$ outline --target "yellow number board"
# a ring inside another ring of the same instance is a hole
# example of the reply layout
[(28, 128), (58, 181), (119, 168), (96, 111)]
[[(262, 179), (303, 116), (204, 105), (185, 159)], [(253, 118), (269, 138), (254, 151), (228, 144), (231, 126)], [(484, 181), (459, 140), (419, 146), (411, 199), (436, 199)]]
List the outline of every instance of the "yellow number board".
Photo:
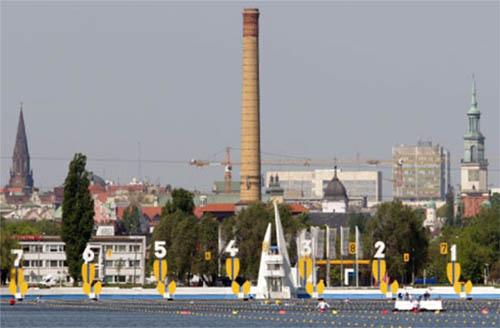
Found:
[(349, 254), (354, 255), (356, 254), (356, 243), (354, 242), (349, 242)]
[(448, 244), (445, 242), (441, 243), (440, 244), (440, 253), (441, 255), (445, 255), (448, 254)]
[(404, 253), (403, 256), (403, 261), (406, 262), (404, 263), (409, 262), (410, 258), (410, 254), (408, 253)]

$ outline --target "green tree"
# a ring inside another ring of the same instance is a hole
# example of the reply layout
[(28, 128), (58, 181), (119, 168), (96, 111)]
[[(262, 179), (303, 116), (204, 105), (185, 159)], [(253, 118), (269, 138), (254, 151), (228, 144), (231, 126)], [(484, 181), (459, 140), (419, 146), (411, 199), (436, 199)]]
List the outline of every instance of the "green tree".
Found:
[(356, 225), (358, 227), (360, 234), (364, 234), (366, 224), (368, 220), (366, 215), (364, 215), (361, 213), (352, 213), (349, 215), (349, 219), (348, 223), (350, 228), (350, 232), (354, 233)]
[(448, 191), (446, 195), (446, 210), (445, 212), (446, 224), (450, 225), (454, 225), (455, 223), (455, 217), (454, 208), (455, 208), (454, 204), (455, 198), (454, 191), (452, 186), (448, 186)]
[(433, 277), (437, 278), (438, 282), (443, 283), (447, 283), (446, 266), (449, 261), (449, 255), (442, 255), (440, 252), (440, 244), (444, 242), (448, 243), (449, 247), (456, 242), (459, 234), (460, 234), (461, 228), (456, 226), (445, 225), (442, 230), (440, 235), (431, 240), (429, 244), (428, 253), (428, 261), (426, 265), (426, 271), (427, 277)]
[(14, 259), (14, 255), (11, 254), (11, 250), (20, 247), (12, 232), (8, 227), (4, 218), (0, 218), (0, 284), (3, 285), (5, 284), (10, 270), (13, 264)]
[(61, 223), (49, 220), (34, 221), (28, 220), (6, 220), (4, 224), (5, 224), (5, 228), (9, 230), (13, 235), (37, 235), (41, 234), (48, 235), (60, 235), (61, 229)]
[(183, 211), (181, 212), (192, 214), (194, 209), (193, 194), (185, 189), (180, 188), (178, 189), (174, 189), (172, 193), (172, 200), (167, 201), (166, 206), (165, 204), (164, 211), (168, 214), (173, 213), (178, 210)]
[(465, 280), (469, 279), (476, 283), (482, 281), (484, 271), (486, 263), (493, 267), (499, 263), (500, 255), (500, 209), (491, 207), (483, 207), (480, 212), (476, 217), (468, 219), (461, 231), (455, 239), (457, 246), (457, 260), (461, 263), (462, 269), (462, 276)]
[[(439, 218), (446, 217), (446, 214), (448, 207), (446, 203), (444, 204), (438, 208), (437, 208), (436, 212), (436, 216)], [(446, 220), (446, 223), (448, 223), (448, 220)]]
[(176, 223), (172, 231), (170, 248), (167, 255), (170, 265), (169, 271), (179, 279), (187, 284), (192, 275), (193, 264), (197, 251), (197, 241), (198, 219), (193, 215), (188, 215), (178, 212), (177, 213)]
[(124, 210), (123, 219), (123, 226), (127, 234), (132, 235), (141, 233), (141, 224), (140, 220), (141, 216), (141, 212), (138, 206), (134, 205), (130, 205)]
[[(172, 194), (172, 200), (167, 202), (162, 212), (160, 222), (155, 229), (153, 235), (153, 246), (155, 241), (165, 241), (166, 244), (169, 276), (174, 276), (182, 281), (187, 282), (192, 274), (193, 266), (197, 252), (196, 248), (198, 240), (198, 219), (192, 214), (194, 207), (193, 194), (183, 189), (175, 189)], [(150, 256), (150, 263), (152, 264), (155, 258), (153, 247)]]
[(496, 213), (500, 213), (500, 193), (493, 193), (492, 197), (491, 195), (491, 201), (490, 199), (491, 205), (491, 209)]
[[(196, 247), (197, 251), (193, 265), (193, 273), (198, 274), (206, 285), (213, 285), (218, 274), (218, 235), (219, 223), (217, 219), (213, 217), (204, 217), (198, 222), (197, 239), (197, 245)], [(210, 252), (210, 259), (205, 259), (205, 252)]]
[(66, 243), (65, 251), (70, 275), (74, 280), (75, 286), (80, 279), (81, 264), (83, 263), (82, 254), (91, 236), (93, 228), (94, 208), (94, 203), (89, 191), (89, 173), (86, 169), (86, 156), (77, 152), (69, 165), (69, 171), (64, 183), (64, 197), (62, 207), (62, 220), (61, 239)]
[(500, 274), (495, 275), (500, 265), (500, 245), (497, 240), (500, 240), (500, 205), (500, 197), (491, 196), (491, 206), (483, 206), (480, 212), (476, 217), (464, 219), (463, 226), (445, 226), (440, 236), (432, 241), (429, 250), (429, 262), (427, 266), (428, 275), (438, 277), (440, 282), (447, 282), (446, 271), (446, 265), (450, 260), (450, 255), (441, 255), (439, 252), (439, 244), (442, 242), (447, 242), (450, 248), (454, 243), (457, 247), (457, 259), (461, 266), (462, 272), (460, 280), (464, 281), (469, 279), (476, 283), (483, 281), (483, 275), (487, 265), (492, 269), (491, 278), (494, 280), (500, 278)]
[[(385, 251), (385, 256), (387, 264), (387, 272), (390, 277), (396, 278), (401, 282), (408, 282), (411, 280), (412, 272), (419, 275), (427, 261), (429, 238), (429, 234), (423, 226), (423, 216), (420, 212), (402, 204), (398, 199), (394, 201), (381, 204), (378, 209), (375, 215), (368, 223), (366, 227), (365, 242), (366, 254), (374, 254), (375, 251), (373, 245), (379, 240), (384, 242), (386, 246)], [(407, 252), (410, 253), (410, 263), (403, 263), (403, 254)]]

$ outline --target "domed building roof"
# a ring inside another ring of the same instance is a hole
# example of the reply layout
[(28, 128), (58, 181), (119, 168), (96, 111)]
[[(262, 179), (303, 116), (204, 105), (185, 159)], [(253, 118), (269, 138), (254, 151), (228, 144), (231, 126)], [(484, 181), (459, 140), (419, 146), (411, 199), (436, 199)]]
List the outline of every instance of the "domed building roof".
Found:
[(332, 201), (347, 200), (347, 193), (345, 188), (341, 181), (338, 179), (337, 172), (337, 167), (335, 166), (334, 176), (325, 189), (324, 193), (323, 200)]
[(104, 179), (97, 175), (93, 173), (91, 173), (90, 177), (89, 181), (90, 179), (91, 184), (96, 185), (97, 185), (104, 188), (106, 187), (106, 183)]

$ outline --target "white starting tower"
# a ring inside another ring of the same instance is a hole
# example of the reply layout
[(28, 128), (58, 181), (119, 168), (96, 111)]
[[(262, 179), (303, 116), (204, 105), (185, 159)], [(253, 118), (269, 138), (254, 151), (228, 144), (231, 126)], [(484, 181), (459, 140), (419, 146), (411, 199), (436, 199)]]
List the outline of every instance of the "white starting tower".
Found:
[(267, 299), (271, 298), (284, 299), (289, 299), (296, 296), (296, 287), (293, 282), (293, 278), (286, 244), (277, 204), (275, 201), (274, 203), (276, 234), (277, 245), (271, 246), (271, 232), (272, 226), (269, 222), (262, 245), (262, 250), (258, 278), (256, 297), (258, 299)]

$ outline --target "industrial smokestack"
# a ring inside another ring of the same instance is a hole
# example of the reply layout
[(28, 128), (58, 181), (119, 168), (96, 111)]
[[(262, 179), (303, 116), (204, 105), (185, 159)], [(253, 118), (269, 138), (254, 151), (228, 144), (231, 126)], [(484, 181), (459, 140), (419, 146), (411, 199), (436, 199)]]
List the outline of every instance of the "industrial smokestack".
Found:
[(240, 174), (241, 178), (240, 203), (245, 204), (251, 204), (261, 201), (261, 179), (260, 144), (260, 102), (259, 79), (259, 46), (258, 42), (259, 28), (258, 29), (259, 10), (255, 8), (246, 8), (243, 12), (243, 46), (242, 69), (242, 101), (241, 124), (241, 163)]

